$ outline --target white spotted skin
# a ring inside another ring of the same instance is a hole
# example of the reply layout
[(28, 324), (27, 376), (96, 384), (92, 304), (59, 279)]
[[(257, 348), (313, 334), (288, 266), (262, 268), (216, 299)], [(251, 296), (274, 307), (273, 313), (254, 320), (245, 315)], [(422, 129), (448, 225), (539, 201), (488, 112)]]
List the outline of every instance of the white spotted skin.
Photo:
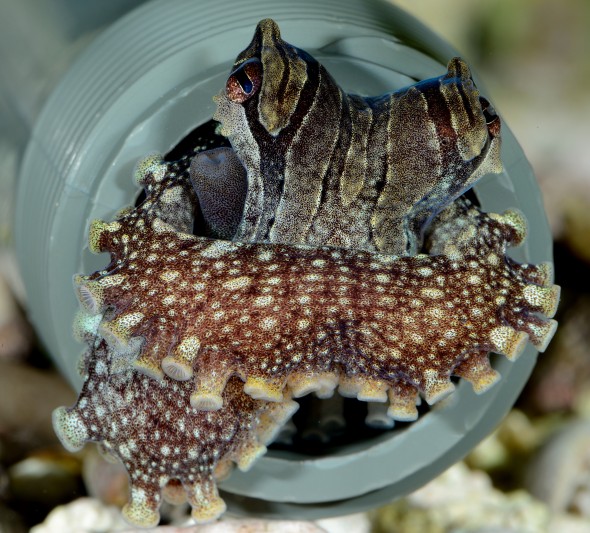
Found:
[(53, 413), (52, 418), (53, 426), (59, 439), (67, 450), (73, 452), (79, 451), (83, 447), (89, 436), (87, 425), (83, 421), (78, 413), (69, 411), (63, 407), (59, 407)]
[[(488, 362), (488, 353), (495, 350), (515, 359), (527, 339), (543, 350), (555, 331), (555, 322), (539, 315), (556, 311), (558, 293), (547, 265), (518, 265), (504, 256), (507, 245), (522, 240), (524, 222), (511, 212), (507, 222), (500, 215), (488, 216), (465, 204), (456, 204), (437, 218), (428, 243), (431, 256), (400, 257), (356, 251), (263, 244), (226, 243), (192, 236), (184, 232), (191, 205), (178, 205), (178, 198), (191, 199), (188, 181), (169, 167), (162, 178), (142, 177), (148, 198), (139, 208), (128, 210), (114, 223), (94, 222), (89, 233), (94, 251), (109, 251), (112, 261), (104, 270), (74, 278), (82, 304), (76, 327), (78, 337), (92, 346), (85, 359), (86, 382), (75, 407), (57, 409), (53, 417), (56, 432), (68, 450), (78, 450), (88, 441), (98, 441), (107, 452), (121, 460), (129, 472), (131, 491), (123, 516), (136, 525), (148, 528), (158, 523), (162, 486), (182, 482), (196, 522), (212, 521), (226, 509), (215, 487), (215, 473), (227, 475), (232, 462), (245, 470), (266, 450), (265, 446), (292, 413), (291, 390), (299, 396), (314, 391), (327, 398), (337, 386), (343, 395), (386, 403), (388, 418), (405, 421), (416, 420), (419, 393), (431, 404), (453, 391), (449, 378), (453, 374), (471, 381), (477, 394), (485, 391), (500, 378)], [(170, 187), (175, 195), (162, 194)]]
[[(380, 380), (388, 386), (374, 397), (382, 398), (401, 380), (421, 393), (432, 404), (451, 392), (450, 376), (460, 374), (482, 392), (494, 383), (492, 368), (475, 355), (497, 351), (514, 360), (520, 353), (529, 338), (536, 347), (544, 347), (555, 330), (553, 322), (537, 315), (554, 313), (559, 290), (548, 281), (546, 267), (522, 266), (504, 258), (507, 245), (521, 241), (526, 222), (515, 213), (489, 216), (465, 203), (457, 203), (437, 218), (428, 244), (433, 255), (399, 257), (362, 251), (266, 244), (231, 243), (182, 234), (173, 227), (163, 230), (157, 224), (160, 205), (168, 200), (163, 192), (183, 182), (172, 175), (156, 183), (145, 177), (150, 209), (130, 212), (113, 224), (98, 224), (93, 236), (101, 249), (110, 252), (118, 283), (106, 283), (111, 268), (76, 278), (78, 285), (101, 283), (100, 313), (109, 310), (99, 329), (115, 354), (122, 351), (131, 338), (142, 339), (143, 347), (134, 365), (144, 373), (161, 379), (164, 374), (183, 381), (195, 377), (191, 405), (212, 411), (222, 405), (221, 395), (227, 381), (234, 375), (246, 381), (245, 390), (257, 399), (278, 402), (289, 380), (308, 382), (302, 390), (320, 390), (312, 384), (316, 375), (329, 373), (336, 380), (362, 374), (366, 383), (350, 390), (352, 395), (370, 401), (374, 393), (365, 390), (371, 380)], [(469, 371), (470, 361), (477, 361), (477, 371)]]
[[(129, 370), (115, 374), (111, 371), (115, 357), (103, 340), (87, 354), (87, 372), (84, 385), (76, 405), (68, 409), (61, 407), (54, 411), (53, 422), (57, 435), (68, 450), (77, 452), (87, 441), (99, 442), (108, 454), (119, 459), (128, 471), (130, 483), (130, 499), (124, 510), (124, 516), (129, 522), (142, 527), (152, 527), (158, 524), (162, 487), (171, 481), (180, 481), (188, 491), (187, 497), (193, 508), (193, 516), (199, 523), (214, 520), (224, 511), (225, 505), (217, 493), (215, 470), (220, 461), (231, 461), (243, 465), (250, 465), (256, 458), (253, 451), (262, 447), (268, 442), (268, 436), (274, 436), (285, 419), (285, 406), (281, 404), (266, 404), (252, 399), (243, 393), (241, 381), (234, 379), (230, 381), (224, 393), (224, 407), (215, 413), (198, 412), (190, 406), (191, 384), (166, 378), (157, 383), (140, 373)], [(263, 414), (264, 423), (258, 428)]]

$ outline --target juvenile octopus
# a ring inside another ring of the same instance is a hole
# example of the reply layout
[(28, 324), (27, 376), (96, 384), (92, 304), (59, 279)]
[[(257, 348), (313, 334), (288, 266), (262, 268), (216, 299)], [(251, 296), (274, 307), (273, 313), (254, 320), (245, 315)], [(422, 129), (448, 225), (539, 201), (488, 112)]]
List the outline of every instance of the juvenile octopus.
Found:
[[(445, 75), (378, 98), (345, 94), (312, 56), (282, 40), (276, 23), (268, 19), (259, 24), (251, 44), (237, 58), (224, 90), (218, 95), (216, 116), (233, 147), (196, 155), (189, 174), (186, 163), (169, 163), (154, 155), (139, 163), (135, 177), (147, 195), (141, 205), (121, 211), (113, 222), (93, 221), (89, 234), (89, 249), (110, 254), (110, 263), (103, 269), (73, 280), (81, 308), (74, 325), (77, 337), (87, 344), (84, 386), (75, 407), (56, 409), (53, 426), (67, 449), (76, 450), (93, 440), (124, 463), (130, 475), (131, 495), (124, 512), (130, 522), (147, 527), (158, 523), (161, 493), (175, 501), (185, 492), (197, 521), (213, 520), (225, 510), (214, 480), (228, 473), (233, 463), (246, 470), (298, 406), (292, 399), (312, 392), (327, 398), (335, 391), (365, 401), (389, 403), (388, 415), (395, 420), (414, 421), (419, 394), (432, 404), (452, 392), (451, 375), (465, 378), (481, 393), (500, 378), (487, 359), (491, 350), (516, 359), (528, 340), (542, 352), (554, 334), (559, 288), (552, 283), (552, 266), (518, 264), (506, 256), (506, 246), (518, 245), (526, 236), (526, 222), (516, 210), (499, 215), (483, 213), (459, 196), (487, 172), (500, 172), (500, 119), (479, 92), (464, 61), (454, 58)], [(192, 235), (192, 224), (199, 209), (215, 239)]]

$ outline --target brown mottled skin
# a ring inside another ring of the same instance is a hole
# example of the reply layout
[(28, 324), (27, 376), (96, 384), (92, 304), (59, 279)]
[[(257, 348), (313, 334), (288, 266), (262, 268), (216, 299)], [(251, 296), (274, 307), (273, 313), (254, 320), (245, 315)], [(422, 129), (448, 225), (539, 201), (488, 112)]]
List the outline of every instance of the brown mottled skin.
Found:
[[(397, 420), (415, 420), (418, 391), (431, 403), (451, 391), (450, 374), (466, 377), (480, 393), (499, 378), (487, 361), (490, 349), (516, 358), (528, 338), (542, 351), (554, 333), (555, 321), (539, 318), (536, 313), (552, 316), (559, 296), (547, 265), (517, 265), (503, 255), (507, 243), (517, 244), (524, 238), (525, 228), (519, 214), (487, 215), (459, 202), (440, 216), (431, 235), (430, 256), (402, 257), (359, 251), (217, 241), (187, 234), (194, 202), (191, 186), (176, 166), (150, 156), (139, 165), (137, 176), (148, 196), (139, 208), (124, 210), (114, 223), (93, 222), (89, 238), (90, 250), (111, 252), (111, 263), (103, 270), (74, 279), (81, 307), (76, 326), (78, 337), (90, 344), (84, 388), (75, 407), (55, 410), (54, 428), (68, 449), (79, 449), (87, 441), (97, 441), (122, 460), (130, 474), (131, 494), (124, 516), (135, 525), (150, 526), (159, 521), (160, 491), (178, 501), (180, 479), (198, 521), (208, 521), (223, 513), (224, 505), (217, 495), (212, 472), (227, 472), (232, 460), (246, 468), (295, 409), (289, 397), (315, 391), (327, 397), (337, 384), (341, 393), (371, 401), (389, 401), (388, 415)], [(162, 428), (160, 440), (155, 438), (156, 428)]]
[[(221, 405), (221, 394), (227, 380), (235, 374), (245, 380), (245, 391), (254, 397), (278, 402), (287, 383), (296, 397), (315, 390), (328, 395), (339, 382), (341, 392), (368, 400), (385, 401), (389, 392), (393, 416), (404, 419), (414, 417), (416, 411), (396, 413), (395, 404), (405, 404), (420, 391), (431, 404), (453, 389), (448, 377), (455, 373), (471, 380), (478, 391), (487, 388), (498, 377), (486, 361), (489, 350), (515, 357), (529, 338), (541, 349), (554, 328), (553, 322), (532, 315), (538, 312), (553, 316), (558, 295), (546, 266), (522, 267), (505, 258), (506, 245), (521, 242), (525, 232), (523, 217), (511, 211), (502, 216), (483, 214), (467, 205), (458, 204), (451, 215), (441, 217), (432, 236), (432, 256), (397, 257), (360, 251), (218, 241), (181, 233), (158, 217), (158, 211), (168, 212), (167, 202), (177, 205), (183, 189), (176, 179), (167, 177), (166, 164), (151, 159), (141, 180), (152, 188), (145, 205), (109, 224), (97, 222), (91, 228), (90, 249), (111, 252), (111, 264), (105, 270), (77, 278), (78, 293), (89, 314), (105, 314), (99, 330), (114, 351), (140, 350), (135, 367), (154, 377), (165, 375), (182, 380), (194, 379), (193, 405), (202, 409), (218, 409)], [(143, 339), (143, 345), (131, 342), (134, 338)], [(404, 391), (390, 392), (400, 384)], [(477, 371), (469, 362), (476, 361)]]

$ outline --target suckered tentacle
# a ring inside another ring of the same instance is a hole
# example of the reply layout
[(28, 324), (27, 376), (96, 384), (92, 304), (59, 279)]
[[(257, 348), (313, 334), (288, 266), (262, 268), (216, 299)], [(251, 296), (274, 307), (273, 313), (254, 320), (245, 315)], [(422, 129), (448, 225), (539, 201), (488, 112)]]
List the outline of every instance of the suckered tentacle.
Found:
[(246, 470), (266, 449), (265, 445), (274, 437), (286, 419), (299, 407), (288, 399), (282, 404), (266, 404), (254, 400), (242, 392), (243, 384), (235, 378), (229, 382), (223, 393), (224, 405), (217, 413), (199, 412), (190, 406), (191, 384), (166, 377), (156, 382), (133, 370), (130, 364), (123, 373), (112, 371), (117, 357), (104, 341), (98, 339), (87, 356), (88, 364), (84, 385), (75, 407), (57, 409), (53, 416), (54, 427), (62, 443), (69, 450), (78, 450), (88, 441), (99, 441), (110, 455), (120, 460), (128, 471), (130, 480), (130, 497), (122, 512), (129, 522), (142, 527), (152, 527), (158, 524), (162, 492), (176, 502), (184, 500), (183, 493), (191, 505), (193, 518), (198, 522), (208, 522), (217, 518), (226, 508), (218, 494), (215, 479), (228, 473), (233, 463)]
[[(296, 396), (312, 391), (329, 396), (338, 383), (340, 393), (366, 401), (394, 401), (391, 413), (411, 410), (407, 386), (420, 393), (432, 404), (454, 390), (449, 378), (456, 373), (473, 382), (476, 390), (483, 391), (495, 381), (484, 355), (493, 350), (515, 359), (530, 339), (537, 348), (544, 348), (554, 332), (555, 322), (537, 315), (553, 316), (558, 299), (558, 287), (549, 284), (547, 268), (529, 265), (518, 268), (505, 255), (507, 246), (522, 242), (527, 231), (523, 217), (513, 210), (500, 215), (482, 213), (465, 201), (442, 213), (435, 223), (429, 241), (431, 256), (400, 257), (358, 251), (216, 241), (163, 229), (150, 210), (121, 218), (115, 225), (99, 224), (92, 235), (119, 259), (115, 283), (103, 283), (100, 294), (101, 306), (88, 304), (88, 296), (80, 289), (87, 309), (110, 309), (99, 329), (115, 353), (136, 337), (144, 339), (135, 367), (141, 370), (143, 361), (162, 368), (159, 375), (192, 382), (191, 406), (212, 411), (221, 408), (224, 386), (234, 374), (243, 379), (245, 392), (257, 399), (280, 403), (288, 385)], [(165, 179), (147, 195), (154, 202), (160, 190), (169, 190)], [(141, 257), (129, 243), (151, 242)], [(126, 302), (123, 309), (117, 309), (118, 302)]]

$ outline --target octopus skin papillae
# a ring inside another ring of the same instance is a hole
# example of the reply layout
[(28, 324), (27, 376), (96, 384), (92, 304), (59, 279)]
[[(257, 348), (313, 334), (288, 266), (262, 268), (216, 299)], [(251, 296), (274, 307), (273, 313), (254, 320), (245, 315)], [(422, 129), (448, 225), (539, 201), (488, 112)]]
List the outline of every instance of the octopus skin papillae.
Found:
[[(559, 288), (553, 284), (551, 264), (518, 264), (506, 255), (506, 247), (520, 244), (526, 236), (526, 221), (515, 209), (501, 215), (483, 212), (457, 195), (482, 175), (499, 169), (500, 122), (485, 99), (481, 99), (462, 60), (451, 60), (447, 74), (414, 90), (414, 95), (426, 94), (440, 111), (441, 99), (432, 91), (439, 83), (448, 93), (455, 82), (469, 92), (470, 116), (478, 118), (456, 142), (457, 153), (444, 160), (463, 177), (455, 184), (444, 166), (445, 188), (425, 172), (420, 200), (429, 199), (423, 210), (410, 201), (399, 217), (380, 225), (384, 208), (396, 203), (393, 177), (384, 204), (375, 193), (379, 182), (366, 152), (366, 183), (360, 187), (334, 172), (314, 227), (299, 219), (293, 227), (284, 227), (285, 211), (304, 212), (313, 202), (306, 183), (291, 196), (303, 204), (283, 203), (258, 167), (249, 169), (244, 145), (255, 139), (241, 134), (258, 108), (239, 91), (243, 73), (232, 72), (230, 90), (218, 97), (218, 115), (235, 149), (224, 152), (225, 162), (210, 172), (197, 155), (189, 175), (189, 160), (172, 163), (152, 154), (137, 165), (136, 180), (147, 196), (140, 205), (122, 210), (112, 222), (93, 221), (89, 234), (90, 251), (110, 253), (110, 262), (103, 270), (73, 278), (80, 307), (74, 326), (75, 336), (87, 345), (83, 361), (84, 384), (76, 405), (54, 411), (54, 427), (63, 444), (73, 452), (92, 440), (123, 463), (130, 477), (130, 499), (123, 512), (129, 522), (146, 528), (157, 524), (162, 497), (175, 503), (188, 499), (196, 522), (215, 520), (226, 508), (218, 494), (216, 481), (230, 474), (233, 464), (246, 471), (299, 407), (293, 399), (313, 392), (322, 399), (337, 393), (364, 401), (386, 403), (392, 420), (413, 421), (418, 415), (416, 404), (422, 396), (431, 405), (453, 392), (452, 375), (468, 380), (482, 394), (500, 378), (487, 359), (491, 351), (516, 359), (528, 341), (543, 352), (555, 331)], [(262, 21), (239, 69), (259, 75), (261, 67), (250, 57), (258, 46), (284, 48), (292, 57), (301, 78), (303, 58), (310, 72), (321, 72), (323, 91), (338, 91), (337, 101), (376, 108), (375, 101), (346, 96), (311, 58), (281, 40), (275, 22)], [(215, 212), (208, 221), (226, 238), (261, 233), (266, 220), (276, 222), (260, 242), (236, 242), (191, 234), (201, 199), (212, 197)], [(349, 203), (348, 216), (356, 221), (354, 233), (318, 231), (318, 226), (338, 219), (342, 197)], [(284, 148), (284, 168), (299, 179), (304, 173), (279, 133), (276, 145)], [(476, 169), (467, 158), (458, 172), (461, 153), (479, 146), (481, 135), (486, 151)], [(297, 106), (277, 111), (267, 97), (264, 110), (275, 122), (290, 123), (281, 113), (294, 113)], [(268, 151), (258, 156), (270, 169), (276, 162)], [(226, 203), (210, 185), (232, 191)], [(252, 184), (263, 185), (265, 201), (261, 203)], [(423, 222), (436, 212), (424, 238)], [(255, 207), (266, 203), (277, 217)], [(290, 232), (305, 237), (290, 245)], [(358, 250), (340, 247), (347, 243), (358, 244)], [(423, 242), (425, 255), (413, 253)], [(249, 227), (247, 213), (257, 223)], [(250, 106), (245, 115), (238, 104)], [(369, 217), (375, 207), (381, 215)]]

